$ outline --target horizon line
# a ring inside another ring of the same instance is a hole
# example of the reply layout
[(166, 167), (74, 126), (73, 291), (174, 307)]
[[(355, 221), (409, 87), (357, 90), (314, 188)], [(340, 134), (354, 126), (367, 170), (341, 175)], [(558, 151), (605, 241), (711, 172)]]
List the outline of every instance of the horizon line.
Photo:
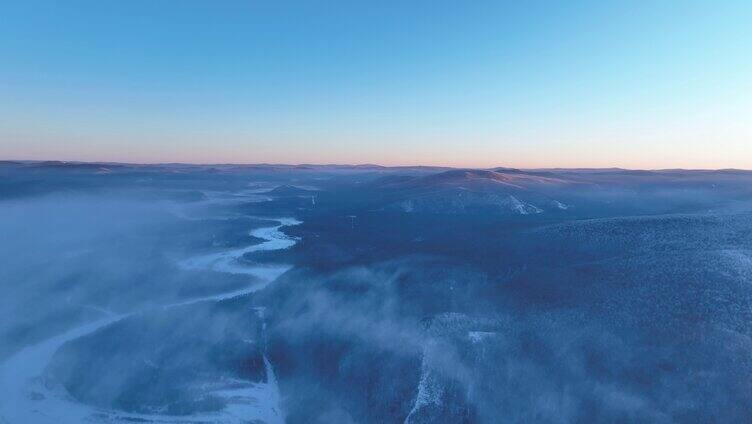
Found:
[(314, 167), (366, 168), (370, 167), (386, 169), (411, 168), (422, 168), (456, 170), (495, 170), (499, 169), (508, 170), (538, 171), (543, 170), (610, 170), (659, 172), (664, 171), (733, 171), (752, 172), (752, 169), (736, 168), (625, 168), (617, 166), (591, 167), (537, 167), (533, 168), (504, 166), (478, 167), (468, 167), (444, 165), (384, 165), (373, 163), (277, 163), (260, 162), (256, 163), (251, 162), (235, 163), (230, 162), (208, 163), (184, 162), (134, 162), (100, 161), (61, 160), (53, 159), (0, 159), (0, 163), (51, 163), (72, 164), (146, 166), (165, 166), (169, 165), (192, 166), (242, 166), (283, 167), (291, 167), (296, 168), (309, 166)]

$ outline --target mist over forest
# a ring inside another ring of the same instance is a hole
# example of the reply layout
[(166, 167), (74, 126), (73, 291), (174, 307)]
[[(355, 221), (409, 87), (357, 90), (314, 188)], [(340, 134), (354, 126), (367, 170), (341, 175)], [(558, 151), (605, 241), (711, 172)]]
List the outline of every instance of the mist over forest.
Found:
[(0, 423), (498, 423), (654, 422), (659, 423), (752, 422), (752, 172), (737, 170), (526, 169), (299, 165), (135, 165), (112, 163), (8, 161), (0, 163)]

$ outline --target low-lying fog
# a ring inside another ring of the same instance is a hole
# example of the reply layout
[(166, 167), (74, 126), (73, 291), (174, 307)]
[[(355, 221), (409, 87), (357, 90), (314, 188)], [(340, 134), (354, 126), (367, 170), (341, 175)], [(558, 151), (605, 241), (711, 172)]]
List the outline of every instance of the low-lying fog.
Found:
[(1, 163), (0, 184), (0, 423), (114, 423), (137, 422), (264, 423), (752, 422), (752, 174), (741, 171), (452, 170), (420, 168), (126, 166), (53, 163)]

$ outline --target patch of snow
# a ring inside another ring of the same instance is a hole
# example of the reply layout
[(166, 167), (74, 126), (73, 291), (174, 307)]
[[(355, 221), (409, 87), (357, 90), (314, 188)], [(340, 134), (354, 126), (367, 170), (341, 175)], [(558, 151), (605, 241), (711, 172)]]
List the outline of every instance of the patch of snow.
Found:
[(571, 206), (565, 204), (559, 201), (555, 200), (553, 202), (556, 207), (562, 210), (566, 210), (570, 208)]
[(535, 214), (542, 213), (543, 210), (531, 204), (521, 201), (511, 194), (508, 199), (510, 203), (510, 206), (513, 210), (522, 215)]
[(473, 343), (479, 343), (483, 341), (485, 339), (492, 336), (496, 335), (496, 333), (494, 332), (478, 331), (470, 331), (469, 333), (468, 331), (468, 336), (469, 340)]
[(429, 364), (432, 345), (428, 345), (424, 350), (421, 363), (421, 376), (419, 381), (418, 390), (413, 407), (405, 419), (404, 424), (411, 424), (419, 411), (424, 408), (428, 407), (432, 405), (439, 406), (443, 403), (444, 390), (431, 368)]

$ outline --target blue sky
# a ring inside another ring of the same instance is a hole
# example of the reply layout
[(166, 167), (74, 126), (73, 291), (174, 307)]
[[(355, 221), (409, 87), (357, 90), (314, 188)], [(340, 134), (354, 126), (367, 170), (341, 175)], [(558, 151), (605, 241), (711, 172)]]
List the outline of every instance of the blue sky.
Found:
[(617, 166), (637, 168), (752, 168), (752, 1), (551, 2), (494, 2), (176, 1), (0, 1), (0, 159), (103, 160), (137, 162), (237, 162), (431, 164), (462, 166), (575, 167)]

